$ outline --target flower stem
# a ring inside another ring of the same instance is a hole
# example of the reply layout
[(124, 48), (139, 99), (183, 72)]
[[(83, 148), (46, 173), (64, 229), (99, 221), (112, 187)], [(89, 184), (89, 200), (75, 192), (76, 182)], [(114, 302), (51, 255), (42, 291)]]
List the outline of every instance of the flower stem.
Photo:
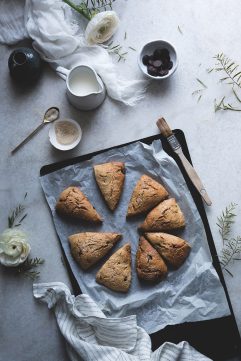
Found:
[(77, 5), (70, 0), (63, 0), (63, 2), (64, 2), (78, 12), (85, 17), (88, 21), (91, 20), (91, 16), (88, 10), (88, 9), (84, 3), (82, 3), (79, 5)]

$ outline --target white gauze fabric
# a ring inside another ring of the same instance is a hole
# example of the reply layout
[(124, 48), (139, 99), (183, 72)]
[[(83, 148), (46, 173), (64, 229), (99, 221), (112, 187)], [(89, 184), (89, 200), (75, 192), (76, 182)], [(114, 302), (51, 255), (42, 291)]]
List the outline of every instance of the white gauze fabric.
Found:
[(91, 65), (101, 77), (106, 86), (107, 92), (110, 97), (127, 105), (133, 106), (143, 98), (148, 84), (148, 80), (127, 80), (119, 76), (117, 67), (106, 49), (98, 45), (88, 46), (85, 40), (84, 35), (85, 24), (82, 26), (74, 20), (72, 9), (60, 0), (26, 0), (23, 17), (23, 9), (19, 4), (19, 0), (2, 0), (0, 7), (0, 25), (7, 30), (0, 34), (0, 43), (11, 44), (27, 36), (33, 40), (33, 46), (39, 53), (44, 60), (50, 63), (55, 69), (60, 66), (70, 69), (75, 66), (81, 64)]

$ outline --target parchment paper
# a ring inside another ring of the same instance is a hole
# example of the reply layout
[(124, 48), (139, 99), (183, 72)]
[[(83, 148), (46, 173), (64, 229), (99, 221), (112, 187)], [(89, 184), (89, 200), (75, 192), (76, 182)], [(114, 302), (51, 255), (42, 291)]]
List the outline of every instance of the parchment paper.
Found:
[[(150, 147), (140, 142), (100, 154), (87, 161), (63, 168), (40, 178), (46, 198), (52, 212), (55, 227), (71, 267), (83, 293), (89, 294), (100, 306), (105, 313), (114, 317), (136, 314), (138, 325), (142, 327), (149, 333), (155, 332), (171, 324), (177, 324), (187, 321), (198, 321), (222, 317), (230, 314), (224, 291), (217, 274), (213, 267), (203, 224), (186, 184), (180, 171), (173, 159), (164, 152), (160, 141), (154, 141)], [(143, 221), (144, 215), (126, 222), (126, 213), (128, 205), (134, 186), (142, 174), (147, 174), (163, 184), (169, 192), (170, 196), (176, 198), (186, 218), (186, 228), (176, 234), (188, 241), (192, 247), (191, 253), (183, 266), (176, 271), (171, 271), (165, 280), (156, 285), (144, 285), (139, 282), (135, 270), (135, 256), (139, 238), (137, 227)], [(89, 271), (82, 271), (71, 255), (67, 236), (84, 231), (104, 231), (119, 232), (123, 234), (123, 238), (105, 258)], [(96, 283), (95, 278), (96, 273), (109, 256), (126, 242), (130, 242), (132, 249), (132, 282), (129, 292), (125, 294), (114, 292)], [(58, 216), (55, 211), (55, 205), (60, 193), (70, 185), (79, 186), (104, 219), (103, 225), (95, 225), (78, 221), (68, 221)], [(119, 204), (114, 213), (108, 210), (95, 181), (93, 170), (93, 165), (111, 161), (125, 161), (126, 177), (122, 196)]]

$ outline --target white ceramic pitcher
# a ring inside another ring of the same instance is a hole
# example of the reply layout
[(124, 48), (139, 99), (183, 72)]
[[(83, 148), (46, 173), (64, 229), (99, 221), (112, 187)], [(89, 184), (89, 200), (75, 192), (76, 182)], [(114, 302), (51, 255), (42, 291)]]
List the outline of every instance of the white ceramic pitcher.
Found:
[(93, 68), (89, 66), (85, 65), (78, 65), (70, 70), (59, 66), (56, 70), (66, 82), (66, 88), (67, 96), (71, 104), (77, 108), (81, 110), (91, 110), (96, 108), (101, 105), (105, 98), (106, 94), (106, 90), (103, 82), (99, 76)]

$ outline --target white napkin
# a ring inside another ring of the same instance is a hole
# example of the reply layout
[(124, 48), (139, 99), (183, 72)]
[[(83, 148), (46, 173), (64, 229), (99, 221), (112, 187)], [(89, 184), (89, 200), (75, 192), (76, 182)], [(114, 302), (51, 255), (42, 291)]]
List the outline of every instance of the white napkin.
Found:
[(0, 24), (4, 30), (0, 35), (0, 43), (11, 44), (27, 36), (33, 39), (33, 46), (40, 54), (45, 61), (50, 62), (55, 69), (58, 65), (69, 69), (76, 65), (81, 64), (91, 65), (99, 74), (103, 80), (106, 86), (108, 95), (112, 98), (132, 106), (144, 97), (145, 90), (148, 84), (147, 80), (129, 80), (122, 78), (118, 75), (118, 70), (107, 50), (100, 46), (88, 46), (85, 41), (83, 34), (84, 29), (74, 21), (72, 9), (61, 0), (26, 0), (25, 4), (24, 15), (18, 0), (1, 0), (0, 9)]
[(94, 301), (87, 294), (82, 294), (76, 297), (71, 294), (67, 286), (59, 282), (51, 283), (33, 284), (33, 291), (34, 297), (47, 304), (49, 308), (53, 308), (55, 313), (56, 319), (61, 332), (66, 341), (68, 353), (71, 361), (110, 361), (114, 360), (131, 361), (208, 361), (212, 360), (202, 355), (194, 349), (186, 342), (182, 342), (177, 345), (167, 342), (154, 352), (151, 349), (151, 340), (148, 334), (141, 328), (137, 326), (135, 315), (121, 318), (107, 318)]

